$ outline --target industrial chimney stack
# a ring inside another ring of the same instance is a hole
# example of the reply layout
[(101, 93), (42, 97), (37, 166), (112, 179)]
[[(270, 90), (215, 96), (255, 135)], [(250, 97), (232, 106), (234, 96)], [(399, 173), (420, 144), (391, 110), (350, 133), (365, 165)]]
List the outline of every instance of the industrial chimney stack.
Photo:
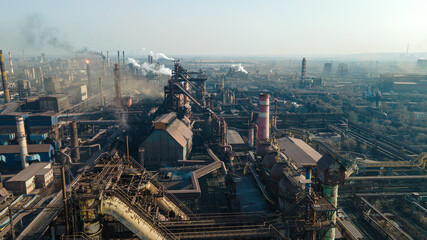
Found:
[(305, 87), (305, 82), (306, 66), (306, 60), (304, 57), (302, 61), (301, 77), (301, 83), (300, 81), (301, 87)]
[(115, 101), (119, 107), (120, 105), (121, 107), (121, 97), (120, 80), (120, 74), (118, 65), (116, 62), (114, 70), (115, 82)]
[(13, 63), (10, 51), (8, 54), (9, 58), (10, 70), (11, 74), (15, 74), (14, 73)]
[(19, 143), (20, 149), (20, 153), (21, 163), (22, 169), (25, 169), (27, 166), (26, 158), (28, 155), (27, 143), (23, 117), (18, 117), (16, 118), (17, 132), (17, 139)]
[(89, 62), (90, 64), (89, 60), (86, 59), (86, 67), (88, 80), (87, 84), (88, 92), (88, 96), (93, 93), (93, 92), (90, 76), (90, 67)]
[(4, 95), (5, 103), (10, 102), (10, 96), (9, 92), (7, 79), (5, 67), (3, 53), (1, 49), (0, 51), (0, 65), (2, 80)]
[(258, 124), (258, 145), (260, 141), (264, 141), (269, 139), (269, 135), (270, 131), (269, 126), (269, 118), (270, 106), (269, 99), (270, 95), (265, 93), (260, 93), (259, 98), (259, 103)]

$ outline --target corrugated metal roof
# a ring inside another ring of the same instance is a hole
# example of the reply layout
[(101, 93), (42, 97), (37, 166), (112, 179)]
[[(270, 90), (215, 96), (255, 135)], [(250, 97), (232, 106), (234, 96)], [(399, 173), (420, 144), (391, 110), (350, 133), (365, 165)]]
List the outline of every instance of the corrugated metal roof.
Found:
[(45, 168), (49, 168), (51, 167), (51, 163), (47, 162), (37, 162), (39, 163), (34, 163), (30, 165), (25, 169), (21, 171), (17, 174), (8, 180), (7, 181), (7, 182), (11, 182), (26, 181), (30, 179), (36, 175), (38, 171), (45, 169)]
[(154, 124), (156, 123), (160, 123), (169, 124), (176, 118), (177, 114), (174, 112), (169, 112), (171, 113), (164, 114), (156, 118), (153, 122)]
[[(28, 148), (28, 152), (29, 154), (36, 153), (49, 152), (52, 147), (50, 144), (31, 144), (27, 146)], [(19, 145), (1, 145), (0, 148), (0, 154), (15, 153), (20, 153)]]
[(238, 132), (234, 130), (229, 129), (228, 131), (227, 138), (228, 144), (232, 145), (236, 145), (245, 144), (242, 138)]
[(323, 171), (326, 171), (332, 163), (334, 163), (336, 159), (331, 155), (328, 153), (327, 153), (317, 162), (317, 166)]
[(315, 167), (317, 162), (322, 156), (305, 142), (301, 140), (289, 137), (279, 138), (278, 141), (281, 150), (283, 150), (284, 154), (288, 157), (300, 167)]
[(179, 119), (175, 119), (172, 123), (168, 125), (168, 126), (165, 130), (184, 148), (187, 144), (188, 140), (193, 136), (193, 134), (192, 130), (188, 127), (180, 120)]

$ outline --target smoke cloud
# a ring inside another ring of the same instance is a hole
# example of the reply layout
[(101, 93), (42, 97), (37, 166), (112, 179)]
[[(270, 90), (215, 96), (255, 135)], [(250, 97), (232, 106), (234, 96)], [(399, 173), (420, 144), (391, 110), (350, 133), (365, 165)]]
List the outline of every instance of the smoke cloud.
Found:
[(153, 74), (157, 74), (171, 76), (172, 74), (172, 70), (166, 67), (162, 64), (150, 64), (146, 62), (139, 64), (136, 60), (132, 58), (128, 58), (128, 61), (131, 66), (131, 67), (136, 68), (142, 72), (140, 73), (144, 76), (150, 73)]
[(243, 64), (238, 63), (240, 64), (232, 64), (231, 67), (232, 67), (237, 71), (242, 72), (246, 74), (248, 74), (248, 73), (244, 68), (242, 65)]
[(59, 29), (54, 27), (46, 26), (43, 16), (39, 14), (33, 14), (26, 17), (23, 25), (21, 29), (21, 36), (23, 36), (24, 41), (25, 45), (39, 50), (44, 48), (48, 46), (57, 49), (62, 50), (66, 52), (78, 54), (88, 54), (100, 56), (105, 58), (101, 53), (89, 50), (88, 48), (84, 47), (78, 50), (77, 51), (73, 45), (63, 38)]
[(151, 50), (147, 50), (146, 48), (142, 48), (142, 49), (144, 52), (148, 52), (149, 54), (149, 55), (153, 56), (153, 59), (156, 60), (164, 59), (172, 61), (176, 59), (167, 56), (163, 53), (157, 53)]

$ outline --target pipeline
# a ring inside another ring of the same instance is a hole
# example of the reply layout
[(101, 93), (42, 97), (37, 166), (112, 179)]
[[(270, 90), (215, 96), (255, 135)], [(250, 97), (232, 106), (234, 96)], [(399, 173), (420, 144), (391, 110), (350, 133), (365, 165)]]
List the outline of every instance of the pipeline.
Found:
[(118, 197), (116, 196), (109, 196), (103, 198), (101, 202), (100, 213), (107, 215), (112, 216), (120, 222), (135, 234), (138, 238), (143, 239), (158, 240), (175, 239), (170, 237), (166, 232), (160, 231), (160, 229), (150, 217), (148, 212), (145, 217), (142, 217), (141, 211), (137, 211), (133, 205), (127, 204)]

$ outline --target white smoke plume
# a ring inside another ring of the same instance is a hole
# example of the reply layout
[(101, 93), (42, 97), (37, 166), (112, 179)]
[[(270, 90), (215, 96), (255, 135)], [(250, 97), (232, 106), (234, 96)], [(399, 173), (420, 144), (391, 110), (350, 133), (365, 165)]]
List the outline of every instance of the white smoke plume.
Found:
[(140, 70), (142, 75), (144, 76), (148, 74), (148, 73), (164, 75), (171, 76), (172, 74), (172, 70), (166, 67), (162, 64), (149, 64), (146, 62), (139, 64), (136, 60), (132, 58), (128, 58), (128, 62), (132, 65), (132, 67), (136, 68)]
[(151, 50), (146, 50), (148, 49), (144, 48), (142, 50), (149, 53), (149, 55), (153, 56), (153, 59), (156, 60), (164, 59), (172, 61), (176, 59), (167, 56), (163, 53), (157, 53)]
[(242, 65), (243, 64), (238, 63), (240, 64), (232, 64), (231, 67), (235, 68), (236, 71), (242, 72), (246, 74), (248, 74), (248, 73), (244, 68)]

